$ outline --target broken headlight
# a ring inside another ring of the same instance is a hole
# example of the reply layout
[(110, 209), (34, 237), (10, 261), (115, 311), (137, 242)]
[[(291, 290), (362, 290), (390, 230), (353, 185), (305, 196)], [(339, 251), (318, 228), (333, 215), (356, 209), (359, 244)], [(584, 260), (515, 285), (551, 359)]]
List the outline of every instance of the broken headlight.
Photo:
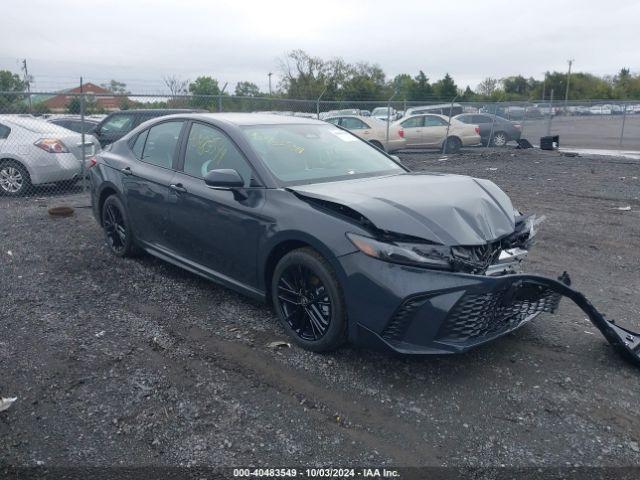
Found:
[(430, 268), (451, 270), (451, 248), (446, 246), (423, 243), (391, 242), (382, 241), (353, 233), (346, 233), (349, 240), (363, 253), (374, 258), (393, 263)]

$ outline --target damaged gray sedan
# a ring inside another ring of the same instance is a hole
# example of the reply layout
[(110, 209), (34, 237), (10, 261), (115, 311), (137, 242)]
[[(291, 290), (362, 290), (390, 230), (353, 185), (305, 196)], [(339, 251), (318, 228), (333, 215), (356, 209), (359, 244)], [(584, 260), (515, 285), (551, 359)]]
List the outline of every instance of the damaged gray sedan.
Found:
[(108, 245), (117, 256), (127, 256), (140, 249), (252, 297), (272, 303), (284, 328), (297, 344), (312, 351), (332, 350), (346, 341), (369, 346), (381, 346), (401, 353), (434, 354), (462, 352), (513, 331), (543, 312), (554, 313), (563, 295), (583, 309), (612, 345), (628, 359), (638, 364), (638, 336), (605, 319), (580, 293), (570, 287), (567, 273), (557, 280), (521, 273), (521, 265), (535, 240), (536, 218), (516, 210), (505, 193), (490, 181), (463, 176), (410, 172), (394, 159), (343, 129), (315, 120), (256, 114), (184, 114), (148, 121), (98, 156), (90, 169), (94, 214), (104, 229)]

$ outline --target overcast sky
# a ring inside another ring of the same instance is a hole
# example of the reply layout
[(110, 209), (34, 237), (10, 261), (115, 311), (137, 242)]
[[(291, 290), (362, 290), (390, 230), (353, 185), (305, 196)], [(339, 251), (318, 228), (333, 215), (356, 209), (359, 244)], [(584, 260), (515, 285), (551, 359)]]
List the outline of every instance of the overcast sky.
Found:
[(155, 92), (162, 90), (162, 75), (175, 75), (186, 80), (209, 74), (233, 89), (237, 81), (248, 80), (268, 90), (267, 72), (278, 74), (278, 57), (297, 47), (324, 58), (341, 57), (350, 62), (363, 61), (380, 64), (389, 77), (405, 72), (415, 75), (420, 68), (434, 81), (449, 72), (460, 87), (474, 86), (487, 76), (498, 78), (519, 73), (540, 78), (545, 70), (566, 70), (567, 59), (575, 58), (574, 69), (602, 75), (616, 73), (623, 65), (640, 72), (640, 2), (612, 0), (551, 1), (463, 0), (338, 1), (268, 0), (259, 1), (153, 0), (94, 2), (75, 0), (9, 0), (2, 8), (0, 35), (0, 69), (18, 70), (18, 59), (26, 58), (38, 90), (74, 86), (81, 74), (88, 82), (101, 83), (113, 78), (126, 82), (132, 91)]

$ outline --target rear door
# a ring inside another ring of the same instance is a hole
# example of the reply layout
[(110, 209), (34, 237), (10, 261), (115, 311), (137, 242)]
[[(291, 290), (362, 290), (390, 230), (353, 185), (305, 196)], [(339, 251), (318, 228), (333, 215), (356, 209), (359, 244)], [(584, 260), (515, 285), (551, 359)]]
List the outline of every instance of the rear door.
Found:
[(435, 115), (424, 115), (423, 141), (426, 146), (433, 147), (440, 147), (446, 137), (448, 122), (445, 120)]
[(168, 201), (171, 182), (175, 175), (180, 137), (185, 121), (167, 121), (155, 125), (139, 134), (132, 147), (133, 154), (139, 160), (131, 163), (129, 167), (122, 170), (124, 190), (129, 214), (134, 232), (137, 239), (151, 246), (162, 248), (166, 248), (168, 244), (167, 236), (168, 218)]
[(404, 137), (406, 141), (405, 147), (415, 147), (424, 146), (423, 132), (424, 126), (424, 116), (419, 115), (408, 118), (401, 123), (404, 133)]

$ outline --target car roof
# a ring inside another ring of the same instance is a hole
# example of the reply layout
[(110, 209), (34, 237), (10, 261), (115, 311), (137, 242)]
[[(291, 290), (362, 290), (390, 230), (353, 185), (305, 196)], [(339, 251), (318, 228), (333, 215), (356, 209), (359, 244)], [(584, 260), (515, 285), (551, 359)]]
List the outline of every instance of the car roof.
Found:
[(177, 113), (187, 113), (198, 112), (198, 109), (131, 109), (127, 110), (121, 110), (109, 113), (109, 115), (124, 114), (142, 114), (149, 113), (153, 114), (162, 113), (172, 114)]
[(270, 125), (287, 124), (309, 124), (326, 125), (326, 122), (305, 117), (296, 117), (271, 114), (253, 113), (191, 113), (187, 115), (180, 115), (180, 118), (188, 118), (196, 120), (217, 120), (238, 126)]

